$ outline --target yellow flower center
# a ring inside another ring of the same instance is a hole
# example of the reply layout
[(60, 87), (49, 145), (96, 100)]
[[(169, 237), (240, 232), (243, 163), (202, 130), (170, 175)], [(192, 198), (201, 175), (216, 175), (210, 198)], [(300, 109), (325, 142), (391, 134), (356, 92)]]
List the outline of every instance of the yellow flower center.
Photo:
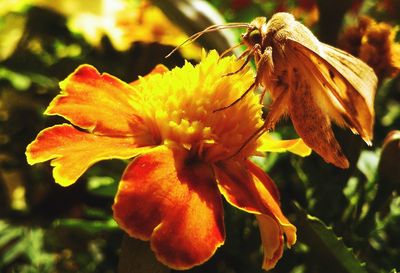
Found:
[[(236, 104), (224, 110), (214, 112), (229, 105), (240, 97), (254, 82), (253, 74), (248, 67), (232, 75), (226, 75), (239, 70), (243, 62), (237, 61), (235, 57), (220, 58), (214, 50), (207, 54), (203, 53), (202, 62), (195, 66), (187, 62), (182, 68), (176, 68), (164, 74), (141, 79), (140, 84), (136, 86), (141, 99), (132, 101), (133, 106), (143, 119), (153, 140), (159, 143), (181, 145), (208, 162), (213, 162), (225, 159), (235, 154), (258, 128), (262, 126), (263, 122), (261, 118), (262, 107), (259, 101), (259, 96), (251, 92)], [(259, 141), (253, 139), (238, 153), (243, 156), (254, 154)]]

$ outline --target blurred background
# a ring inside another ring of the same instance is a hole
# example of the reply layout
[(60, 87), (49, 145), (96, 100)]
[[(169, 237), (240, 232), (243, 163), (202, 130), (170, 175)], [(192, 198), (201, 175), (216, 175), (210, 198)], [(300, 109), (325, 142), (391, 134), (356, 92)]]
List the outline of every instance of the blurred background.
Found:
[[(349, 170), (341, 170), (327, 164), (317, 155), (301, 158), (288, 154), (268, 154), (266, 159), (254, 158), (274, 180), (280, 189), (283, 211), (298, 228), (298, 243), (290, 250), (286, 250), (273, 272), (297, 273), (342, 272), (397, 272), (400, 268), (400, 132), (395, 130), (400, 128), (400, 47), (399, 43), (400, 0), (340, 0), (336, 1), (310, 0), (217, 0), (213, 1), (165, 0), (144, 1), (124, 0), (0, 0), (0, 272), (41, 272), (117, 272), (117, 268), (123, 233), (112, 219), (111, 207), (120, 177), (127, 162), (115, 160), (95, 164), (74, 186), (64, 188), (54, 183), (49, 163), (30, 166), (26, 163), (25, 148), (42, 129), (64, 121), (60, 118), (42, 115), (48, 104), (59, 92), (58, 83), (69, 75), (79, 64), (90, 63), (100, 71), (107, 72), (129, 82), (147, 73), (159, 62), (170, 68), (183, 65), (185, 59), (193, 63), (198, 62), (202, 47), (222, 51), (238, 43), (242, 30), (229, 30), (205, 35), (195, 44), (186, 45), (166, 60), (165, 55), (192, 34), (210, 25), (228, 22), (249, 22), (257, 16), (269, 17), (280, 10), (290, 12), (313, 31), (320, 40), (342, 48), (361, 58), (373, 67), (380, 80), (375, 102), (376, 114), (373, 147), (367, 147), (359, 137), (339, 128), (335, 128), (335, 133), (351, 163)], [(213, 272), (218, 273), (261, 272), (262, 254), (258, 228), (254, 217), (225, 205), (226, 242), (207, 263), (184, 272)], [(280, 138), (297, 137), (289, 120), (279, 122), (274, 135)]]

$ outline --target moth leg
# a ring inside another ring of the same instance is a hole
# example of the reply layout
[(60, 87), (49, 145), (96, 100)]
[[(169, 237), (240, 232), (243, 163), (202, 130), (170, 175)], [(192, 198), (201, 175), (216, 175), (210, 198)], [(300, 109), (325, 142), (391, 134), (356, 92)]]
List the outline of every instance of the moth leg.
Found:
[(269, 107), (269, 111), (266, 118), (265, 117), (264, 126), (266, 131), (268, 131), (274, 128), (276, 123), (278, 122), (282, 115), (284, 115), (287, 111), (287, 105), (289, 101), (289, 95), (287, 91), (288, 90), (282, 90), (278, 96)]
[(260, 103), (262, 103), (265, 95), (268, 89), (271, 85), (271, 79), (273, 78), (274, 68), (272, 53), (272, 47), (267, 47), (262, 54), (259, 50), (255, 55), (257, 60), (257, 70), (256, 81), (257, 85), (261, 85), (264, 87), (260, 97)]
[(264, 133), (272, 129), (274, 129), (273, 128), (275, 124), (284, 113), (287, 110), (281, 105), (288, 97), (287, 93), (282, 92), (273, 105), (271, 105), (271, 109), (266, 118), (264, 124), (253, 133), (239, 148), (233, 155), (228, 158), (230, 158), (235, 156), (241, 152), (246, 146), (248, 143), (254, 139), (258, 138)]
[(273, 129), (275, 125), (279, 120), (281, 116), (287, 112), (288, 97), (288, 83), (287, 74), (286, 70), (276, 71), (274, 67), (272, 47), (267, 47), (259, 58), (257, 65), (257, 74), (256, 81), (261, 83), (264, 87), (263, 91), (260, 98), (260, 102), (262, 102), (266, 93), (268, 89), (271, 93), (273, 100), (272, 104), (269, 107), (269, 111), (265, 120), (264, 126), (266, 131)]
[(252, 134), (240, 147), (231, 157), (233, 157), (240, 153), (240, 151), (244, 149), (249, 142), (259, 137), (264, 133), (272, 129), (275, 125), (275, 124), (279, 119), (286, 111), (286, 107), (284, 107), (285, 102), (287, 101), (289, 96), (288, 97), (287, 92), (281, 92), (281, 94), (274, 102), (271, 106), (271, 109), (268, 114), (263, 125)]
[(240, 151), (244, 149), (249, 142), (256, 138), (260, 137), (263, 133), (268, 131), (272, 129), (275, 125), (275, 124), (279, 119), (286, 111), (286, 107), (283, 105), (288, 98), (287, 92), (281, 92), (281, 95), (276, 99), (272, 105), (263, 125), (252, 134), (239, 148), (230, 158), (235, 156), (240, 153)]
[(241, 100), (256, 86), (256, 82), (255, 82), (253, 83), (252, 83), (248, 89), (237, 99), (230, 104), (224, 107), (214, 110), (213, 109), (213, 113), (220, 111), (225, 110), (233, 106)]
[(260, 45), (259, 44), (255, 44), (250, 50), (247, 50), (241, 54), (238, 58), (239, 59), (244, 58), (242, 57), (246, 56), (246, 58), (244, 62), (239, 69), (233, 72), (228, 73), (222, 76), (230, 76), (236, 74), (242, 70), (243, 70), (253, 57), (254, 56), (254, 52), (260, 49)]
[[(285, 106), (289, 97), (287, 92), (282, 91), (278, 97), (274, 101), (270, 107), (270, 110), (265, 120), (263, 125), (252, 134), (240, 147), (231, 157), (233, 157), (240, 153), (241, 150), (245, 148), (246, 145), (252, 140), (259, 137), (265, 132), (266, 132), (272, 129), (283, 114), (287, 111), (286, 106)], [(241, 96), (243, 97), (245, 94)]]
[(255, 54), (256, 59), (257, 63), (256, 65), (257, 67), (257, 72), (256, 79), (257, 83), (259, 83), (263, 81), (265, 82), (269, 82), (269, 80), (272, 75), (274, 71), (274, 66), (272, 52), (272, 47), (266, 47), (266, 49), (262, 53), (259, 49)]
[(259, 128), (245, 141), (243, 143), (239, 148), (237, 151), (227, 158), (228, 159), (232, 158), (239, 154), (246, 146), (250, 141), (259, 137), (265, 132), (267, 131), (264, 125)]
[[(249, 62), (254, 56), (258, 56), (262, 55), (261, 52), (261, 45), (259, 44), (255, 44), (250, 50), (246, 50), (238, 59), (242, 58), (245, 55), (247, 55), (245, 61), (237, 71), (231, 72), (224, 75), (222, 76), (228, 76), (233, 75), (241, 71)], [(224, 107), (214, 110), (213, 113), (224, 110), (230, 107), (231, 107), (237, 103), (242, 99), (255, 87), (260, 84), (260, 78), (259, 73), (257, 68), (257, 73), (255, 81), (240, 97), (230, 104)], [(272, 48), (270, 48), (271, 54), (271, 58), (272, 56)]]
[(263, 87), (263, 89), (260, 95), (260, 98), (259, 103), (262, 104), (263, 104), (264, 98), (267, 91), (267, 88), (265, 87)]
[(308, 146), (322, 157), (326, 162), (331, 163), (341, 168), (349, 168), (349, 163), (334, 135), (331, 126), (331, 122), (329, 116), (323, 112), (314, 100), (313, 93), (318, 91), (318, 84), (314, 83), (312, 78), (303, 70), (301, 74), (294, 67), (290, 77), (291, 80), (289, 102), (289, 113), (294, 127), (296, 131)]
[[(231, 52), (240, 46), (244, 44), (243, 40), (242, 42), (238, 43), (238, 44), (227, 49), (220, 54), (219, 59), (223, 58), (225, 56), (229, 53)], [(243, 51), (243, 54), (247, 51), (247, 49), (244, 53)]]

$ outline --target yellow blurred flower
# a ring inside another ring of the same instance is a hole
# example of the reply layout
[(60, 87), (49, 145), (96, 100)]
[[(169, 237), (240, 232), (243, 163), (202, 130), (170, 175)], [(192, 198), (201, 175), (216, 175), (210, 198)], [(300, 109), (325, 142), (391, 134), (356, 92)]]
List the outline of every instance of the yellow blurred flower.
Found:
[[(157, 7), (144, 0), (136, 0), (132, 1), (124, 0), (107, 0), (91, 1), (69, 0), (0, 0), (1, 8), (0, 15), (15, 11), (22, 11), (31, 5), (45, 8), (53, 10), (67, 17), (69, 29), (76, 33), (82, 34), (89, 43), (95, 46), (99, 46), (103, 36), (107, 36), (115, 49), (122, 51), (129, 49), (134, 42), (153, 43), (153, 42), (175, 47), (188, 38), (186, 34), (171, 22), (161, 10)], [(201, 49), (194, 44), (190, 44), (179, 49), (185, 58), (190, 59), (199, 59), (201, 54)]]
[[(165, 45), (176, 46), (189, 37), (171, 22), (163, 13), (159, 8), (145, 1), (135, 1), (107, 0), (97, 1), (98, 7), (86, 11), (73, 14), (69, 21), (70, 28), (75, 32), (82, 33), (89, 42), (97, 46), (100, 42), (103, 35), (106, 35), (117, 50), (123, 51), (129, 49), (134, 42), (138, 42), (151, 43), (156, 42)], [(201, 50), (193, 44), (181, 49), (182, 54), (187, 58), (199, 58)]]

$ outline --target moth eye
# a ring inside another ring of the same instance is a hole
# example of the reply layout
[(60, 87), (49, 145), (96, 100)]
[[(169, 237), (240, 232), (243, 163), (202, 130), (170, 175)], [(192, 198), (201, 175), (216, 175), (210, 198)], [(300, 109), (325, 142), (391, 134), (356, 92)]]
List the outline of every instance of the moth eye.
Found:
[(261, 34), (259, 30), (258, 29), (254, 29), (256, 30), (251, 31), (249, 35), (249, 37), (252, 43), (255, 44), (260, 44), (261, 42)]

